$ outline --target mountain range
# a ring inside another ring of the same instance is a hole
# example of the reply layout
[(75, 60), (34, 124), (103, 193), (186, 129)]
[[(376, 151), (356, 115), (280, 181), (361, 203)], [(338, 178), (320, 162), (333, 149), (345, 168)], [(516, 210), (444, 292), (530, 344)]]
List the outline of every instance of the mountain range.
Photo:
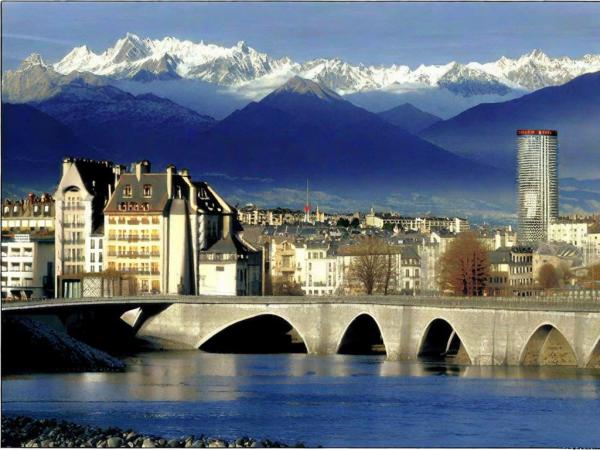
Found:
[[(453, 61), (439, 65), (421, 65), (415, 68), (400, 64), (385, 66), (353, 64), (337, 59), (318, 58), (303, 62), (293, 61), (290, 57), (275, 58), (254, 49), (242, 41), (229, 48), (202, 42), (196, 43), (171, 37), (160, 39), (141, 38), (134, 34), (128, 33), (111, 47), (97, 53), (84, 45), (73, 49), (59, 61), (51, 65), (54, 70), (64, 75), (76, 73), (94, 74), (112, 82), (128, 82), (116, 86), (133, 93), (148, 92), (171, 99), (197, 111), (222, 118), (240, 106), (240, 97), (246, 100), (259, 100), (295, 75), (314, 81), (350, 99), (356, 104), (371, 110), (384, 110), (408, 102), (447, 119), (463, 110), (483, 102), (494, 102), (510, 99), (543, 87), (562, 84), (582, 74), (600, 70), (600, 55), (587, 54), (577, 60), (567, 57), (551, 58), (538, 49), (514, 59), (503, 57), (495, 61), (485, 63), (475, 62), (464, 64)], [(206, 101), (207, 97), (218, 96), (221, 102)]]
[[(558, 128), (561, 176), (597, 178), (598, 161), (599, 73), (581, 75), (561, 85), (536, 90), (517, 99), (510, 99), (518, 92), (504, 79), (499, 83), (512, 89), (503, 95), (500, 86), (494, 95), (506, 101), (477, 105), (446, 121), (411, 104), (400, 104), (376, 114), (357, 105), (354, 99), (364, 95), (385, 95), (385, 89), (343, 95), (328, 86), (335, 81), (319, 82), (294, 75), (257, 101), (247, 101), (238, 95), (235, 109), (219, 121), (204, 112), (204, 103), (197, 97), (192, 106), (150, 93), (158, 86), (168, 86), (183, 100), (200, 85), (212, 89), (218, 104), (222, 89), (248, 89), (254, 80), (269, 78), (285, 60), (273, 61), (242, 44), (223, 52), (220, 47), (169, 40), (178, 53), (164, 55), (158, 65), (150, 64), (162, 41), (147, 41), (129, 35), (99, 56), (84, 48), (56, 64), (48, 64), (38, 55), (32, 55), (16, 70), (3, 73), (3, 145), (5, 183), (2, 190), (25, 185), (33, 187), (27, 176), (35, 163), (37, 183), (56, 182), (61, 157), (70, 154), (126, 162), (147, 158), (159, 169), (168, 163), (188, 167), (197, 178), (207, 179), (232, 201), (250, 201), (269, 206), (296, 206), (303, 203), (306, 178), (323, 207), (364, 209), (372, 204), (384, 208), (418, 213), (498, 215), (514, 210), (515, 129), (520, 128)], [(568, 185), (561, 183), (561, 204), (572, 210), (600, 207), (600, 189), (572, 179)], [(461, 77), (462, 95), (440, 82), (423, 90), (472, 102), (481, 97), (480, 84), (470, 82), (475, 67), (452, 71), (452, 76)], [(569, 71), (548, 70), (538, 83), (557, 83)], [(584, 62), (572, 60), (564, 67), (588, 70), (593, 57), (584, 57)], [(76, 71), (67, 62), (84, 61), (94, 71)], [(201, 56), (197, 48), (209, 49), (212, 59), (205, 55), (204, 72), (199, 71)], [(498, 66), (513, 67), (514, 60), (506, 59)], [(546, 56), (535, 52), (529, 58), (547, 60)], [(215, 54), (222, 58), (215, 73)], [(252, 81), (238, 81), (246, 76)]]

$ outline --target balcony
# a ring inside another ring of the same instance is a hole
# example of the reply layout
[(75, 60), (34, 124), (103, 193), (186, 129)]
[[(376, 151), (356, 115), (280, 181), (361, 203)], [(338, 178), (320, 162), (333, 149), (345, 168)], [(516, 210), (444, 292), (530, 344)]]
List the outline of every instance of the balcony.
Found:
[(65, 228), (82, 228), (84, 227), (84, 223), (72, 222), (70, 223), (62, 223), (62, 227)]
[(147, 236), (127, 235), (123, 235), (117, 236), (113, 235), (109, 235), (109, 241), (126, 242), (140, 242), (155, 241), (159, 241), (160, 239), (159, 235), (153, 236)]
[(83, 239), (68, 239), (62, 241), (63, 245), (83, 245), (85, 242), (85, 240)]
[(63, 210), (72, 211), (81, 211), (85, 209), (85, 207), (84, 205), (76, 204), (70, 204), (72, 205), (67, 204), (65, 205), (63, 205)]
[(121, 252), (113, 251), (109, 251), (107, 256), (116, 257), (139, 257), (141, 258), (156, 257), (160, 256), (160, 252), (149, 252), (127, 251)]
[(148, 275), (159, 275), (160, 271), (159, 270), (155, 270), (149, 269), (151, 270), (135, 269), (122, 269), (118, 271), (127, 274)]
[(82, 256), (65, 256), (63, 259), (64, 262), (83, 262), (85, 258)]

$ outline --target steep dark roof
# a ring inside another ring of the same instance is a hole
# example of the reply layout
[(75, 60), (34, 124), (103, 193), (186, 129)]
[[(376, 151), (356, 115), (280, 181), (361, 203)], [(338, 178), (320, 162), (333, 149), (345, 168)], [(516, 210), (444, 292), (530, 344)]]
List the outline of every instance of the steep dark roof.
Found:
[[(167, 197), (167, 173), (141, 173), (139, 181), (135, 173), (126, 173), (121, 176), (117, 185), (114, 193), (105, 209), (105, 212), (126, 212), (119, 209), (119, 205), (123, 202), (128, 204), (132, 202), (140, 207), (134, 212), (164, 212), (169, 200)], [(183, 178), (177, 174), (173, 174), (173, 192), (176, 197), (179, 189), (183, 198), (188, 198), (189, 194), (189, 187)], [(151, 196), (144, 196), (144, 185), (150, 185), (152, 188)], [(131, 196), (125, 196), (125, 186), (131, 185)], [(141, 206), (147, 204), (147, 209), (142, 209)]]
[(226, 237), (219, 240), (206, 250), (205, 253), (226, 254), (233, 254), (244, 255), (248, 253), (255, 251), (249, 247), (235, 234), (231, 234)]
[(511, 258), (511, 247), (501, 247), (489, 253), (490, 264), (505, 264), (510, 262)]

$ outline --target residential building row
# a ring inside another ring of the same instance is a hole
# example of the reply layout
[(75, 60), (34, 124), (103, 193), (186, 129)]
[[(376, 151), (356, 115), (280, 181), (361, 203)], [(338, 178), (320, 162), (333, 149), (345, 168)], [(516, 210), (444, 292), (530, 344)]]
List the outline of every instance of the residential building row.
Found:
[[(363, 287), (352, 275), (351, 266), (361, 255), (357, 241), (338, 242), (330, 240), (308, 240), (278, 237), (269, 239), (265, 246), (265, 250), (268, 260), (269, 275), (272, 282), (295, 282), (305, 295), (325, 296), (330, 295), (349, 295), (363, 293)], [(421, 271), (420, 257), (415, 246), (390, 246), (390, 253), (383, 257), (390, 257), (393, 275), (389, 289), (389, 293), (415, 294), (421, 291)]]
[(2, 298), (13, 297), (52, 297), (54, 293), (54, 252), (55, 202), (50, 194), (46, 193), (38, 197), (30, 193), (26, 199), (16, 201), (4, 200), (2, 204), (1, 278), (1, 290)]
[(469, 230), (469, 223), (467, 219), (456, 217), (429, 217), (431, 216), (415, 217), (402, 216), (391, 214), (383, 214), (375, 213), (373, 207), (369, 214), (365, 215), (364, 224), (368, 227), (382, 228), (387, 225), (391, 225), (402, 231), (412, 231), (426, 233), (434, 231), (446, 230), (451, 232), (458, 233)]
[[(171, 165), (162, 172), (152, 172), (150, 161), (143, 161), (132, 165), (131, 170), (108, 161), (66, 158), (62, 162), (62, 174), (54, 197), (43, 197), (45, 201), (8, 202), (3, 203), (2, 232), (2, 297), (71, 297), (105, 295), (121, 293), (156, 294), (258, 295), (262, 294), (262, 253), (244, 240), (242, 227), (237, 219), (237, 211), (206, 183), (193, 181), (186, 169), (178, 171)], [(44, 280), (52, 280), (52, 290), (43, 288)], [(47, 264), (47, 271), (41, 274), (40, 269)]]

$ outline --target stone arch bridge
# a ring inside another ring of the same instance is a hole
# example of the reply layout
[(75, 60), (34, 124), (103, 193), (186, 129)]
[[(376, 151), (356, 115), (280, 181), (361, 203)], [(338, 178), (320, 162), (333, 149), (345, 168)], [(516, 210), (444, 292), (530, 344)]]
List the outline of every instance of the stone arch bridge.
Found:
[[(340, 353), (350, 342), (370, 338), (366, 328), (377, 330), (375, 342), (390, 360), (413, 360), (424, 355), (453, 357), (456, 362), (477, 365), (569, 365), (581, 367), (600, 368), (600, 298), (579, 299), (550, 297), (546, 298), (477, 298), (388, 296), (384, 297), (220, 297), (162, 296), (100, 299), (57, 299), (37, 301), (2, 303), (3, 314), (32, 315), (55, 314), (103, 308), (121, 316), (142, 337), (159, 338), (179, 347), (204, 348), (217, 338), (243, 324), (267, 318), (287, 324), (307, 353), (324, 355)], [(276, 323), (262, 320), (252, 332), (265, 334)], [(233, 339), (246, 340), (249, 336), (238, 335)]]

